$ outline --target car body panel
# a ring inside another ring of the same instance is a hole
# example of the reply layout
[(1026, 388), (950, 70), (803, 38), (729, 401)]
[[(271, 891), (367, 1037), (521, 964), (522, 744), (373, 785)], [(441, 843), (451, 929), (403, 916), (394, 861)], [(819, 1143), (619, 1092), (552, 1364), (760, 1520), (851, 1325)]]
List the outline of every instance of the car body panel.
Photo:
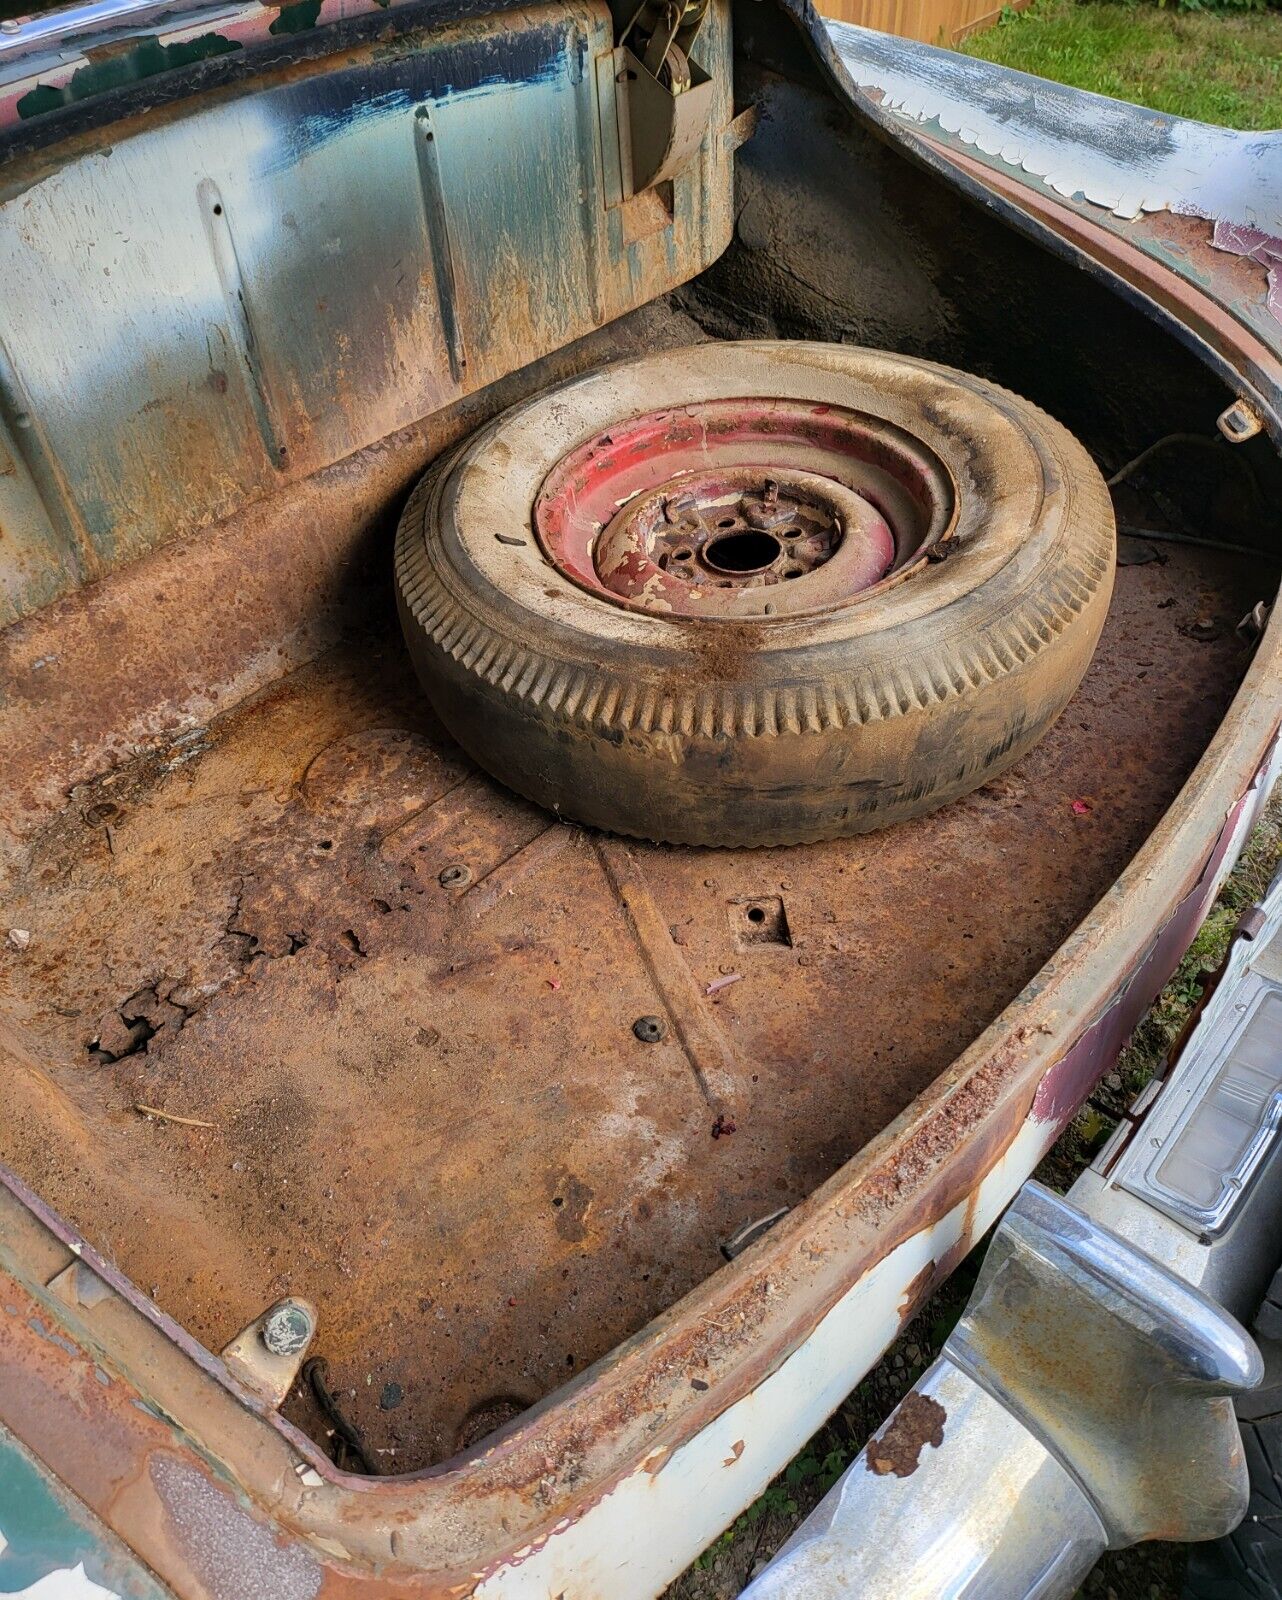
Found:
[[(1282, 627), (1274, 616), (1210, 747), (1145, 845), (1041, 972), (939, 1080), (819, 1190), (731, 1263), (595, 1366), (470, 1452), (421, 1474), (375, 1481), (339, 1472), (311, 1442), (239, 1386), (225, 1368), (15, 1179), (7, 1180), (0, 1240), (0, 1420), (176, 1591), (203, 1596), (246, 1595), (246, 1560), (278, 1597), (341, 1594), (653, 1595), (757, 1495), (994, 1220), (1114, 1057), (1192, 939), (1277, 773)], [(1162, 190), (1172, 209), (1124, 220), (1102, 204), (1049, 193), (1040, 176), (947, 131), (936, 52), (898, 42), (874, 70), (829, 35), (808, 6), (787, 13), (847, 109), (988, 210), (1142, 305), (1245, 397), (1277, 439), (1282, 345), (1264, 269), (1208, 242), (1216, 218), (1193, 218), (1205, 249), (1178, 254), (1148, 232), (1156, 215), (1189, 227), (1177, 189)], [(1063, 102), (1052, 96), (1042, 124), (1035, 94), (1025, 112), (1031, 135), (1056, 143), (1055, 185), (1078, 184), (1062, 144)], [(49, 1287), (77, 1259), (103, 1288), (70, 1305)], [(1258, 226), (1270, 201), (1235, 188), (1230, 226)], [(1003, 105), (1002, 74), (966, 68), (965, 93)], [(910, 121), (854, 88), (850, 73), (913, 108)], [(1150, 114), (1123, 108), (1114, 120), (1151, 139)], [(1098, 169), (1085, 140), (1083, 168)]]

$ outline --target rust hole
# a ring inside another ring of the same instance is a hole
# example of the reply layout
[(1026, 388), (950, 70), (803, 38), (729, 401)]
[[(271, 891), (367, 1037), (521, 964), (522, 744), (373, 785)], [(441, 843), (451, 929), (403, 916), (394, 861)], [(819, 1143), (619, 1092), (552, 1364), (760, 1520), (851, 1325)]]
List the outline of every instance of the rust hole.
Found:
[(871, 1441), (866, 1449), (869, 1469), (877, 1475), (893, 1474), (901, 1478), (910, 1476), (917, 1468), (922, 1450), (928, 1444), (937, 1449), (942, 1446), (947, 1415), (944, 1407), (932, 1397), (911, 1391), (900, 1405), (882, 1436)]

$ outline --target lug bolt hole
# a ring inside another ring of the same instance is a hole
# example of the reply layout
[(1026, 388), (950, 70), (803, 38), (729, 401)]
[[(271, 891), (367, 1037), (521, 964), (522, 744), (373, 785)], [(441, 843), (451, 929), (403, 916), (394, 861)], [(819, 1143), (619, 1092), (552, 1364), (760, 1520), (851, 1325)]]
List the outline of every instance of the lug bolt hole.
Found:
[(779, 540), (771, 534), (746, 530), (717, 536), (704, 547), (704, 560), (717, 571), (738, 574), (749, 574), (765, 570), (780, 556), (781, 548)]

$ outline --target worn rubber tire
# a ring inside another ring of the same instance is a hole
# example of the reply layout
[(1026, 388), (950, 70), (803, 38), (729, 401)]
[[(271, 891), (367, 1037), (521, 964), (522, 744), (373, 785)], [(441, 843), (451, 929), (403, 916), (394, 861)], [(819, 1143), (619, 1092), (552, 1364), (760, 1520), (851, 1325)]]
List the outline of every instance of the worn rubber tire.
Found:
[(1241, 1421), (1243, 1443), (1250, 1479), (1250, 1498), (1246, 1515), (1236, 1530), (1225, 1538), (1191, 1547), (1185, 1589), (1186, 1600), (1282, 1600), (1282, 1413)]
[[(979, 378), (894, 354), (818, 343), (708, 344), (615, 363), (504, 413), (424, 478), (404, 511), (397, 538), (396, 580), (403, 627), (420, 678), (445, 726), (477, 763), (514, 790), (568, 818), (652, 840), (705, 845), (765, 845), (824, 839), (878, 828), (924, 813), (981, 785), (1020, 757), (1059, 716), (1090, 662), (1109, 606), (1115, 558), (1115, 524), (1106, 485), (1080, 443), (1032, 405)], [(548, 472), (565, 454), (613, 423), (659, 407), (764, 394), (841, 407), (884, 419), (923, 441), (948, 471), (956, 500), (949, 558), (820, 614), (730, 622), (635, 613), (579, 588), (549, 563), (531, 532), (532, 505)]]

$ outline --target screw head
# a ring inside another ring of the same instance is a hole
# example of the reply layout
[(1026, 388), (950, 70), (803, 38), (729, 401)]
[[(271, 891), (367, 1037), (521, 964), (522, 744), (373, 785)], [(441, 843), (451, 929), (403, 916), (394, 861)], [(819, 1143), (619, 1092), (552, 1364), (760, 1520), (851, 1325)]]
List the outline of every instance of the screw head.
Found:
[(462, 863), (454, 863), (446, 867), (440, 872), (438, 880), (443, 887), (453, 889), (459, 889), (467, 887), (472, 881), (472, 874), (470, 868)]
[(654, 1015), (646, 1015), (636, 1019), (632, 1026), (632, 1030), (637, 1039), (645, 1043), (659, 1043), (667, 1034), (667, 1024), (662, 1018)]
[(293, 1301), (283, 1301), (267, 1314), (261, 1329), (261, 1339), (268, 1352), (275, 1356), (292, 1356), (301, 1353), (311, 1340), (314, 1331), (312, 1317), (304, 1307)]

